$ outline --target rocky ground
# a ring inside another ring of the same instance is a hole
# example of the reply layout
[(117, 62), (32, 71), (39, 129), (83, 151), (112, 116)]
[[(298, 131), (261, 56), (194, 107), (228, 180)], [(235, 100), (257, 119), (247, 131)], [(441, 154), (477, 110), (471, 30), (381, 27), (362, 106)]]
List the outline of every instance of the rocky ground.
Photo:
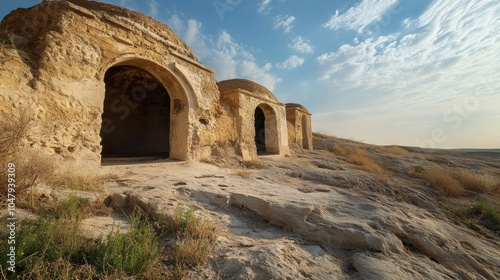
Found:
[[(138, 206), (151, 211), (172, 211), (179, 204), (194, 207), (198, 215), (217, 224), (218, 239), (209, 263), (190, 272), (189, 279), (500, 279), (500, 233), (477, 225), (473, 228), (453, 214), (453, 209), (478, 199), (495, 200), (494, 196), (470, 193), (458, 198), (450, 198), (429, 187), (423, 180), (407, 176), (415, 166), (433, 164), (479, 170), (498, 176), (500, 165), (497, 151), (430, 151), (407, 147), (402, 155), (391, 154), (378, 147), (332, 138), (316, 137), (315, 143), (317, 151), (297, 151), (290, 157), (263, 156), (257, 161), (244, 164), (231, 160), (208, 163), (190, 163), (159, 160), (139, 163), (124, 161), (103, 167), (105, 171), (114, 174), (117, 179), (106, 184), (107, 204), (116, 208)], [(383, 173), (368, 172), (327, 150), (334, 143), (355, 146), (370, 153), (383, 169)], [(85, 220), (83, 229), (97, 236), (117, 224), (126, 228), (126, 222), (116, 217), (97, 217)]]

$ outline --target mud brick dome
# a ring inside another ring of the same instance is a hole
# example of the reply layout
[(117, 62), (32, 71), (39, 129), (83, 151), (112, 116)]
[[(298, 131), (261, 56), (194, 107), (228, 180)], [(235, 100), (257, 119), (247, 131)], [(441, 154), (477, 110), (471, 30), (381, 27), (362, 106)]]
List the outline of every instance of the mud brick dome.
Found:
[[(304, 142), (303, 148), (311, 148), (311, 140), (304, 140), (310, 133), (310, 115), (304, 107), (298, 106), (293, 110), (278, 101), (268, 89), (252, 81), (239, 79), (217, 82), (213, 70), (202, 64), (190, 48), (167, 26), (142, 14), (109, 4), (91, 1), (44, 1), (32, 8), (14, 10), (1, 21), (0, 30), (1, 41), (8, 42), (0, 51), (0, 110), (11, 108), (29, 108), (34, 124), (24, 144), (64, 158), (100, 163), (107, 158), (124, 157), (154, 157), (184, 160), (202, 160), (214, 156), (214, 150), (223, 148), (251, 160), (261, 154), (285, 155), (289, 153), (289, 144)], [(298, 133), (304, 126), (308, 127), (306, 133)]]

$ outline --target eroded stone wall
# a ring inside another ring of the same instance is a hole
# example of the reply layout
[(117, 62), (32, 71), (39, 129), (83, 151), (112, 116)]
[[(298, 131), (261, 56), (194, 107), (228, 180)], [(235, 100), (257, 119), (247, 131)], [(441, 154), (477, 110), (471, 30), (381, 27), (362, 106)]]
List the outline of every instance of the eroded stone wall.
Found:
[[(170, 156), (180, 159), (202, 159), (210, 156), (212, 146), (216, 143), (234, 140), (228, 133), (219, 136), (215, 133), (220, 130), (218, 124), (230, 125), (231, 121), (219, 103), (219, 93), (212, 70), (202, 65), (184, 42), (177, 37), (168, 27), (141, 14), (107, 4), (85, 1), (60, 1), (43, 3), (28, 9), (19, 9), (6, 16), (1, 25), (0, 34), (3, 41), (0, 58), (0, 72), (1, 86), (0, 103), (2, 107), (28, 106), (33, 113), (34, 127), (26, 140), (29, 145), (43, 148), (48, 153), (100, 162), (102, 117), (106, 90), (105, 74), (112, 66), (132, 66), (146, 71), (156, 78), (170, 95), (171, 111)], [(118, 98), (116, 108), (136, 106), (137, 100)], [(146, 89), (151, 86), (146, 80), (142, 86)]]
[[(289, 153), (286, 120), (285, 106), (282, 104), (263, 99), (239, 89), (235, 89), (224, 93), (222, 97), (222, 101), (230, 106), (234, 112), (236, 125), (238, 153), (242, 156), (244, 160), (251, 160), (257, 158), (259, 142), (263, 142), (265, 147), (259, 151), (266, 154), (272, 154), (285, 155)], [(256, 109), (258, 108), (263, 111), (264, 117), (263, 124), (256, 125)], [(265, 132), (256, 131), (256, 127), (265, 127)], [(255, 139), (263, 136), (264, 135), (263, 139)]]
[(288, 134), (289, 142), (290, 146), (297, 146), (304, 149), (312, 150), (313, 148), (312, 133), (311, 114), (301, 106), (297, 104), (286, 104), (286, 114)]

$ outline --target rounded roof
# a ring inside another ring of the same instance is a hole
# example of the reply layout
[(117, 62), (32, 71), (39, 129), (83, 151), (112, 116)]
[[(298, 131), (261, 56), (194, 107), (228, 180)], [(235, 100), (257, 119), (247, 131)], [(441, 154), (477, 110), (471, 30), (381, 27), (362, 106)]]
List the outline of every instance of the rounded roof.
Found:
[[(13, 11), (2, 20), (2, 26), (12, 24), (16, 26), (19, 25), (19, 17), (25, 17), (28, 11), (43, 13), (44, 9), (51, 11), (57, 11), (61, 13), (65, 10), (69, 9), (81, 11), (77, 15), (87, 14), (89, 13), (101, 20), (106, 19), (111, 19), (119, 21), (122, 25), (129, 25), (139, 34), (142, 32), (147, 34), (154, 38), (158, 38), (159, 41), (168, 42), (174, 45), (179, 52), (197, 61), (198, 60), (194, 53), (186, 43), (166, 25), (152, 18), (141, 13), (111, 4), (94, 1), (80, 0), (71, 0), (69, 1), (44, 1), (30, 8), (20, 8)], [(69, 32), (81, 32), (76, 29)]]
[(303, 105), (295, 103), (287, 103), (286, 106), (287, 109), (300, 109), (308, 113), (310, 112), (303, 106)]
[(278, 102), (277, 98), (275, 97), (273, 93), (263, 86), (255, 82), (249, 80), (243, 79), (229, 79), (231, 80), (226, 80), (218, 82), (217, 85), (221, 94), (228, 92), (235, 89), (240, 89), (246, 91), (259, 97), (266, 100), (274, 102)]

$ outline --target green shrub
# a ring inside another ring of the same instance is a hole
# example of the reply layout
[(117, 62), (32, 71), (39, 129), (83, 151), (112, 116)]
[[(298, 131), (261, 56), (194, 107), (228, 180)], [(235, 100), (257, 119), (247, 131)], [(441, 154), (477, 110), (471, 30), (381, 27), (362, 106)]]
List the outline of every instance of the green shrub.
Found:
[(96, 241), (96, 256), (93, 262), (102, 271), (108, 274), (114, 271), (123, 271), (130, 275), (140, 275), (146, 272), (151, 266), (158, 263), (160, 252), (160, 245), (155, 232), (151, 224), (146, 220), (141, 219), (141, 215), (136, 211), (130, 217), (132, 226), (129, 232), (125, 233), (110, 233), (104, 240), (100, 239)]

